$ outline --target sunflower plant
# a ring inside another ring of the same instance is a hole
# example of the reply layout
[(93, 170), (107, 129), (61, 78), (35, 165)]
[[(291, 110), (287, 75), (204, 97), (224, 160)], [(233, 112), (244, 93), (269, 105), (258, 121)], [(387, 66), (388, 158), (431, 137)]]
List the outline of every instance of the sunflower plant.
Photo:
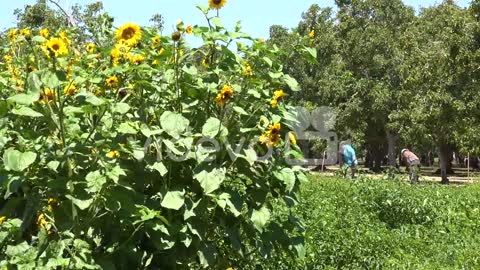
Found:
[[(290, 161), (303, 158), (290, 123), (295, 119), (287, 93), (300, 90), (296, 81), (282, 71), (278, 49), (241, 31), (240, 23), (231, 31), (224, 28), (218, 14), (226, 1), (210, 0), (208, 6), (197, 6), (206, 18), (208, 26), (178, 27), (172, 35), (161, 36), (152, 29), (132, 23), (93, 35), (99, 39), (76, 43), (78, 33), (65, 29), (56, 32), (49, 29), (8, 30), (1, 43), (0, 84), (2, 96), (0, 103), (0, 195), (0, 267), (30, 269), (161, 269), (224, 268), (254, 265), (252, 258), (268, 257), (274, 251), (297, 257), (303, 254), (303, 226), (296, 218), (277, 216), (274, 204), (292, 208), (297, 202), (299, 184), (306, 179), (303, 170)], [(184, 39), (190, 34), (205, 41), (203, 47), (191, 48)]]

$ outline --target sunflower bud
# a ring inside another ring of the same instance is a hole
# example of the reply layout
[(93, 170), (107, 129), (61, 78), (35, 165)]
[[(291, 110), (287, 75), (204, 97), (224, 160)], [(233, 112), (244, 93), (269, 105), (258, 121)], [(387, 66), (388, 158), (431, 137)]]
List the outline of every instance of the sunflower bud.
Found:
[(181, 33), (177, 31), (171, 34), (173, 35), (171, 36), (174, 41), (176, 41), (180, 40), (181, 36)]

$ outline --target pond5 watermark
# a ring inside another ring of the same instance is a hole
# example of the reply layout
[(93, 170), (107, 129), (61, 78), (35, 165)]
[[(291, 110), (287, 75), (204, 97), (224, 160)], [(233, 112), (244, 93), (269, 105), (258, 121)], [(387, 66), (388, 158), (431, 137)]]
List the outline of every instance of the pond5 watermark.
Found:
[[(286, 124), (293, 132), (296, 138), (297, 144), (303, 154), (302, 160), (286, 154), (285, 159), (286, 163), (292, 166), (298, 165), (303, 166), (332, 165), (337, 163), (338, 159), (338, 136), (333, 130), (336, 120), (333, 110), (329, 107), (321, 107), (317, 108), (311, 112), (307, 109), (303, 107), (295, 107), (290, 113)], [(214, 138), (206, 137), (202, 137), (194, 142), (190, 139), (164, 140), (159, 140), (149, 137), (144, 144), (144, 150), (146, 155), (150, 150), (153, 145), (157, 150), (157, 160), (160, 161), (166, 158), (176, 162), (181, 162), (191, 158), (194, 158), (202, 162), (212, 162), (216, 160), (219, 153), (223, 147), (227, 150), (229, 158), (233, 161), (239, 157), (243, 157), (252, 162), (263, 162), (269, 159), (274, 153), (274, 147), (268, 146), (266, 151), (260, 155), (254, 150), (254, 146), (260, 142), (258, 136), (247, 142), (247, 137), (241, 137), (239, 141), (232, 144), (228, 141), (222, 142)], [(324, 143), (324, 149), (320, 156), (312, 156), (311, 145), (320, 141)], [(292, 147), (292, 143), (288, 134), (285, 134), (284, 141), (284, 153), (289, 153)], [(165, 146), (165, 151), (163, 152), (163, 146)]]

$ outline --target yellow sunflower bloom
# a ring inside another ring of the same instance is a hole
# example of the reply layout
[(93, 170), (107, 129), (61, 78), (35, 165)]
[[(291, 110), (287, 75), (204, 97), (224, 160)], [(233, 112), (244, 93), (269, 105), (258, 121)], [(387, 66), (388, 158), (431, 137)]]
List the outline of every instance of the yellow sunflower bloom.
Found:
[(47, 41), (43, 48), (47, 56), (52, 57), (52, 56), (56, 57), (68, 54), (68, 49), (65, 43), (62, 39), (58, 38), (51, 38), (51, 39)]
[(12, 42), (16, 40), (17, 34), (17, 29), (11, 29), (10, 31), (9, 29), (8, 35), (9, 41)]
[(272, 100), (270, 102), (272, 108), (276, 108), (278, 104), (278, 103), (285, 95), (285, 94), (282, 89), (274, 91), (274, 95)]
[(233, 89), (229, 86), (228, 85), (224, 85), (222, 89), (217, 95), (215, 99), (215, 102), (219, 105), (224, 105), (233, 97), (234, 93)]
[(133, 47), (137, 45), (140, 41), (142, 36), (141, 30), (139, 25), (129, 22), (127, 22), (127, 23), (119, 28), (118, 29), (116, 35), (117, 40), (123, 40), (128, 46)]
[(0, 216), (0, 224), (4, 223), (7, 219), (7, 217), (5, 216)]
[(160, 44), (161, 42), (161, 37), (157, 35), (152, 38), (152, 43), (156, 45)]
[(41, 36), (45, 38), (48, 38), (49, 36), (49, 30), (45, 28), (41, 29), (39, 33), (40, 35)]
[(23, 29), (20, 31), (20, 35), (24, 36), (25, 37), (29, 37), (31, 35), (31, 31), (28, 29)]
[(297, 143), (296, 137), (295, 136), (293, 132), (288, 132), (288, 136), (291, 144), (296, 145)]
[(281, 140), (280, 132), (281, 128), (281, 124), (277, 122), (271, 125), (270, 125), (268, 129), (265, 133), (260, 136), (259, 141), (263, 144), (267, 145), (268, 146), (276, 146)]
[(8, 55), (4, 55), (3, 58), (6, 63), (11, 63), (13, 59), (12, 56)]
[(53, 100), (55, 98), (55, 94), (54, 90), (53, 90), (49, 88), (45, 88), (42, 92), (40, 97), (40, 101), (43, 102), (47, 102)]
[(134, 55), (130, 54), (129, 53), (128, 58), (131, 63), (137, 64), (137, 65), (142, 63), (145, 59), (146, 58), (142, 55)]
[(70, 96), (74, 95), (77, 91), (77, 88), (75, 84), (73, 83), (72, 83), (68, 85), (64, 88), (64, 93), (66, 96)]
[(209, 0), (208, 3), (209, 1), (209, 6), (210, 8), (219, 10), (220, 9), (226, 4), (227, 0)]
[(61, 31), (59, 34), (59, 35), (62, 40), (66, 45), (66, 46), (70, 46), (71, 44), (71, 42), (67, 35), (68, 34), (64, 31)]
[(119, 151), (115, 150), (111, 150), (113, 151), (109, 151), (106, 156), (113, 159), (113, 158), (117, 158), (121, 156), (120, 155)]
[(313, 30), (311, 30), (310, 34), (309, 32), (309, 37), (313, 39), (315, 36), (315, 31)]
[(112, 76), (108, 78), (107, 78), (106, 82), (107, 86), (111, 87), (115, 87), (119, 85), (118, 84), (119, 81), (117, 76), (114, 75)]
[(42, 213), (38, 216), (37, 221), (37, 225), (41, 228), (46, 228), (47, 222), (45, 218), (45, 215)]
[(187, 25), (185, 32), (189, 35), (191, 35), (193, 33), (193, 29), (192, 25), (188, 24), (190, 25)]
[(90, 54), (94, 53), (95, 49), (95, 45), (94, 43), (91, 43), (87, 44), (86, 48), (89, 54), (90, 52)]
[(247, 76), (253, 76), (253, 71), (250, 65), (247, 63), (245, 67), (246, 69), (245, 73), (246, 73)]

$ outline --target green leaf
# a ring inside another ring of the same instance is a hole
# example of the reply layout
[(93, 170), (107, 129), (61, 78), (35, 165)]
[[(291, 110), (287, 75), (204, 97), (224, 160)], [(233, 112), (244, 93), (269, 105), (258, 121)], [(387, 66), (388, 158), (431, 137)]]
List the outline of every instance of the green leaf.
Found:
[(221, 129), (221, 123), (219, 119), (212, 117), (210, 118), (209, 118), (203, 126), (202, 129), (202, 135), (206, 136), (207, 137), (213, 138), (218, 134)]
[(118, 183), (120, 176), (126, 176), (125, 170), (121, 168), (121, 167), (117, 165), (108, 171), (107, 170), (106, 176), (110, 179), (114, 181), (116, 183)]
[(269, 67), (272, 67), (273, 63), (271, 59), (267, 57), (264, 57), (262, 58)]
[(87, 174), (85, 180), (86, 178), (89, 193), (96, 193), (100, 191), (103, 187), (103, 186), (106, 182), (106, 177), (99, 172), (101, 171), (92, 171), (94, 172), (90, 172)]
[(273, 173), (277, 179), (283, 182), (287, 187), (287, 191), (290, 193), (295, 185), (295, 174), (292, 169), (288, 168), (284, 168), (280, 171), (277, 171)]
[(241, 115), (250, 115), (241, 107), (237, 106), (233, 106), (233, 110)]
[(12, 96), (7, 99), (9, 101), (11, 101), (21, 105), (29, 105), (39, 100), (40, 96), (40, 93), (38, 92), (34, 92), (26, 94), (24, 93), (23, 93)]
[(29, 166), (35, 162), (37, 155), (36, 153), (31, 152), (27, 152), (23, 153), (19, 151), (12, 148), (8, 148), (4, 153), (3, 158), (3, 162), (6, 170), (11, 170), (19, 172), (23, 171), (29, 167)]
[(270, 218), (270, 212), (268, 208), (264, 207), (262, 207), (262, 208), (258, 210), (254, 209), (252, 210), (250, 218), (254, 225), (254, 226), (258, 231), (263, 232), (263, 229), (269, 220)]
[(301, 89), (297, 81), (297, 80), (290, 76), (290, 75), (287, 74), (282, 77), (283, 81), (289, 86), (292, 91), (300, 91)]
[(56, 161), (50, 161), (47, 165), (48, 168), (55, 172), (57, 172), (57, 170), (60, 164), (60, 162)]
[(215, 264), (215, 258), (217, 253), (215, 249), (212, 245), (206, 244), (205, 243), (200, 249), (197, 254), (198, 254), (199, 260), (201, 265), (205, 268), (206, 268)]
[(185, 66), (182, 69), (184, 72), (188, 74), (194, 76), (195, 74), (196, 76), (198, 72), (195, 66), (194, 67), (193, 65), (189, 67)]
[(99, 98), (93, 94), (88, 92), (87, 91), (86, 98), (85, 102), (89, 103), (94, 106), (100, 106), (106, 103), (105, 102), (103, 99)]
[(46, 39), (44, 37), (40, 36), (34, 36), (32, 39), (33, 42), (42, 43), (46, 42)]
[(181, 191), (169, 191), (165, 196), (162, 201), (161, 204), (162, 207), (175, 210), (179, 210), (184, 204), (185, 199), (184, 194), (185, 196), (185, 191), (179, 192)]
[(156, 162), (156, 163), (150, 166), (149, 165), (149, 169), (152, 169), (158, 171), (162, 177), (166, 175), (168, 172), (167, 168), (165, 166), (162, 162)]
[(222, 22), (220, 17), (213, 17), (211, 20), (212, 23), (218, 28), (223, 28)]
[(208, 14), (209, 8), (208, 6), (205, 6), (197, 4), (196, 7), (205, 14)]
[(131, 107), (126, 103), (120, 102), (116, 104), (113, 110), (115, 112), (120, 114), (124, 114), (128, 112), (129, 111)]
[(133, 123), (127, 122), (129, 123), (124, 123), (120, 124), (118, 128), (117, 129), (118, 132), (124, 134), (130, 134), (134, 135), (138, 133), (137, 129), (134, 127)]
[(307, 60), (312, 63), (316, 63), (317, 61), (317, 52), (316, 48), (305, 47), (304, 50), (304, 51), (306, 54)]
[(88, 208), (92, 204), (93, 200), (93, 199), (82, 200), (80, 199), (75, 198), (72, 196), (68, 194), (64, 196), (74, 203), (80, 210), (84, 210)]
[(51, 72), (49, 71), (45, 71), (43, 74), (43, 76), (41, 78), (42, 83), (48, 88), (54, 89), (60, 86), (60, 81), (56, 73)]
[(40, 79), (38, 74), (34, 72), (33, 72), (29, 74), (27, 80), (28, 86), (31, 93), (39, 93), (41, 90), (42, 83)]
[(21, 107), (18, 109), (14, 108), (12, 111), (13, 114), (22, 116), (35, 117), (43, 117), (43, 114), (40, 113), (28, 107)]
[(225, 180), (225, 172), (226, 174), (225, 168), (221, 168), (223, 169), (214, 169), (213, 171), (209, 172), (205, 170), (202, 171), (194, 176), (194, 180), (195, 178), (200, 184), (205, 194), (209, 194), (218, 189), (223, 181)]
[(272, 79), (276, 79), (280, 78), (284, 75), (283, 72), (278, 72), (272, 73), (274, 72), (270, 72), (268, 73), (269, 75)]
[(189, 125), (189, 120), (184, 117), (180, 114), (168, 111), (167, 111), (162, 114), (160, 118), (160, 122), (162, 129), (174, 138), (179, 138), (181, 134), (183, 134)]
[(149, 137), (153, 135), (157, 135), (162, 133), (163, 131), (157, 127), (157, 129), (152, 130), (147, 126), (144, 124), (143, 123), (140, 130), (143, 135), (147, 137)]

